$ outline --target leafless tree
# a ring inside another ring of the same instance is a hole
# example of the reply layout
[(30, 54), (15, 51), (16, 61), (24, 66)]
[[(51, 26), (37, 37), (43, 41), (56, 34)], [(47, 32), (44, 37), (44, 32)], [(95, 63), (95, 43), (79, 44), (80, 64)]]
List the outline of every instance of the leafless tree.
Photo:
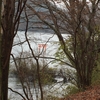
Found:
[[(1, 90), (0, 95), (0, 100), (7, 100), (8, 98), (8, 78), (9, 68), (10, 54), (12, 49), (13, 41), (14, 38), (17, 33), (17, 32), (19, 25), (20, 20), (20, 16), (25, 6), (27, 0), (17, 0), (19, 1), (11, 0), (2, 0), (1, 2), (0, 0), (0, 4), (3, 8), (2, 14), (2, 18), (1, 16), (0, 18), (1, 21), (0, 26), (2, 26), (2, 34), (0, 31), (0, 45), (1, 43), (0, 49), (1, 47), (0, 52), (1, 50), (0, 57), (0, 92)], [(0, 15), (1, 13), (1, 8), (0, 10)], [(15, 9), (16, 7), (16, 11)]]
[[(51, 29), (55, 32), (54, 33), (58, 36), (59, 41), (66, 56), (68, 58), (71, 65), (71, 67), (75, 68), (77, 72), (77, 84), (78, 88), (83, 90), (84, 89), (91, 84), (91, 77), (94, 66), (95, 67), (98, 54), (99, 46), (98, 48), (98, 43), (100, 35), (100, 32), (97, 30), (100, 30), (100, 19), (99, 21), (100, 15), (99, 10), (100, 10), (99, 6), (100, 4), (100, 0), (89, 0), (89, 2), (86, 1), (88, 0), (62, 0), (61, 3), (61, 4), (56, 2), (56, 0), (45, 0), (38, 2), (35, 0), (30, 0), (33, 4), (41, 8), (41, 7), (46, 9), (48, 13), (44, 13), (40, 11), (40, 12), (33, 8), (32, 5), (28, 5), (27, 3), (27, 7), (33, 11), (33, 15), (34, 13), (39, 19), (40, 20)], [(70, 36), (71, 38), (71, 42), (72, 52), (66, 45), (66, 41), (62, 35), (62, 34), (66, 34)], [(62, 6), (61, 6), (62, 3), (64, 5)], [(59, 7), (60, 4), (61, 7)]]

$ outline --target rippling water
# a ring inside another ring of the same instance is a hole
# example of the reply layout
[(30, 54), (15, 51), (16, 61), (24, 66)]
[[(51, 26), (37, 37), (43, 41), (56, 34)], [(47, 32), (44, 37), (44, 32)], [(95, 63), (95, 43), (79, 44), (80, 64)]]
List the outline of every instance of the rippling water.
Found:
[[(56, 96), (59, 97), (63, 97), (67, 92), (66, 91), (66, 87), (70, 84), (56, 83), (55, 84), (44, 86), (43, 87), (43, 91), (46, 98), (46, 95)], [(24, 97), (24, 95), (21, 85), (16, 78), (9, 78), (9, 87), (13, 89), (13, 90), (18, 92), (22, 94)], [(10, 100), (22, 100), (21, 96), (17, 95), (19, 94), (13, 93), (13, 92), (9, 90), (8, 97)], [(34, 100), (38, 100), (36, 98), (36, 93), (34, 92), (34, 88), (35, 87), (31, 86), (31, 91), (33, 95)], [(39, 94), (39, 90), (38, 93), (38, 95), (40, 98)], [(61, 80), (63, 79), (59, 79), (59, 81)]]
[[(56, 35), (49, 33), (48, 34), (44, 31), (45, 32), (28, 32), (28, 37), (30, 40), (31, 45), (32, 49), (36, 51), (37, 49), (38, 51), (38, 44), (45, 44), (47, 42), (46, 54), (44, 55), (47, 57), (54, 57), (54, 55), (57, 50), (59, 45), (56, 43), (58, 43), (58, 39)], [(69, 84), (58, 83), (57, 84), (53, 84), (49, 86), (45, 86), (44, 85), (43, 90), (46, 95), (53, 95), (59, 97), (59, 96), (62, 97), (65, 93), (66, 95), (66, 91), (64, 91), (68, 85)], [(13, 90), (18, 92), (22, 94), (23, 95), (24, 95), (21, 85), (16, 78), (10, 77), (9, 80), (9, 87), (13, 89)], [(24, 51), (29, 51), (29, 49), (27, 43), (23, 43), (25, 44), (19, 45), (14, 46), (12, 50), (12, 55), (13, 53), (15, 57), (16, 56), (22, 51), (22, 46)], [(25, 41), (25, 39), (24, 32), (18, 32), (18, 35), (15, 37), (14, 44), (16, 44), (20, 42), (19, 40), (21, 40), (21, 42)], [(12, 100), (22, 100), (22, 99), (18, 94), (14, 93), (13, 92), (9, 90), (9, 99)], [(31, 89), (33, 96), (34, 100), (38, 100), (36, 98), (36, 95), (34, 91), (35, 91), (33, 86), (31, 84)], [(49, 65), (54, 67), (56, 65)], [(64, 38), (66, 38), (66, 35), (64, 35)], [(64, 90), (63, 91), (63, 92), (60, 91)], [(48, 62), (50, 61), (49, 59)], [(58, 67), (60, 67), (59, 65)], [(39, 92), (38, 93), (39, 95)]]

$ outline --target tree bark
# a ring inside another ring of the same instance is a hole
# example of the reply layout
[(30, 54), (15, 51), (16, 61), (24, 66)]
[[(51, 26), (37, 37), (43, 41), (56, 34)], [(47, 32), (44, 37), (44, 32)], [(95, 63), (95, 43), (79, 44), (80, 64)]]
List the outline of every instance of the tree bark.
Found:
[(13, 0), (6, 0), (5, 3), (3, 1), (4, 5), (4, 8), (2, 20), (2, 26), (3, 32), (2, 36), (1, 53), (2, 54), (1, 57), (1, 63), (2, 61), (1, 68), (2, 76), (0, 81), (2, 82), (2, 87), (0, 91), (3, 93), (1, 93), (2, 97), (1, 96), (0, 100), (8, 100), (8, 81), (9, 67), (10, 55), (12, 47), (14, 35), (14, 27), (13, 23), (14, 11), (15, 6), (13, 5), (15, 5)]
[[(15, 2), (17, 1), (13, 0), (0, 0), (0, 33), (1, 31), (1, 27), (2, 29), (2, 34), (0, 34), (0, 100), (8, 100), (8, 82), (9, 68), (10, 56), (12, 48), (13, 42), (13, 40), (15, 36), (17, 33), (18, 28), (19, 24), (20, 16), (25, 6), (27, 0), (24, 0), (18, 1), (18, 4), (16, 8), (17, 12), (16, 13), (18, 14), (15, 14)], [(2, 19), (1, 17), (1, 13), (2, 3), (4, 7), (2, 13)], [(20, 10), (19, 8), (20, 6)]]
[[(0, 80), (2, 80), (2, 76), (1, 63), (1, 18), (2, 6), (2, 0), (0, 0)], [(2, 90), (1, 92), (2, 88), (2, 81), (0, 81), (0, 100), (2, 97)]]

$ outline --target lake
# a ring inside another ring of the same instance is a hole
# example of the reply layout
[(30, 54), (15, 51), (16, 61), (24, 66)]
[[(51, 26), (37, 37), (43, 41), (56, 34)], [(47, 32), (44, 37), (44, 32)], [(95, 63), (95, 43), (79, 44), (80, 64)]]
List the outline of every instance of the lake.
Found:
[[(66, 88), (71, 84), (69, 83), (63, 84), (65, 83), (59, 81), (63, 81), (61, 80), (63, 79), (59, 78), (57, 83), (55, 83), (51, 85), (49, 85), (43, 86), (43, 89), (44, 97), (47, 98), (47, 95), (50, 99), (50, 96), (59, 97), (59, 98), (65, 96), (67, 93)], [(18, 92), (24, 96), (25, 96), (21, 85), (17, 80), (16, 78), (9, 78), (9, 85), (8, 86), (13, 89), (13, 90)], [(31, 86), (31, 92), (33, 96), (33, 98), (34, 100), (39, 100), (40, 96), (40, 92), (38, 88), (38, 87), (34, 89), (34, 87), (31, 83), (30, 88)], [(22, 97), (15, 93), (10, 90), (9, 91), (8, 96), (9, 100), (22, 100)], [(38, 94), (38, 99), (36, 97)]]
[[(36, 56), (40, 54), (41, 51), (42, 53), (43, 47), (44, 46), (41, 46), (46, 44), (45, 53), (43, 56), (41, 53), (41, 56), (46, 57), (53, 57), (54, 59), (55, 55), (55, 54), (59, 47), (59, 44), (58, 39), (56, 35), (48, 32), (47, 34), (46, 31), (42, 31), (36, 32), (32, 31), (34, 32), (30, 32), (26, 33), (28, 34), (27, 36), (30, 42), (30, 44), (32, 48), (36, 55)], [(62, 81), (62, 78), (58, 78), (57, 81), (58, 82), (51, 85), (49, 85), (43, 86), (43, 91), (45, 96), (53, 96), (62, 97), (67, 94), (66, 91), (67, 86), (71, 83), (64, 83), (59, 81)], [(12, 49), (12, 53), (15, 57), (20, 56), (18, 55), (22, 52), (30, 52), (30, 50), (28, 46), (27, 42), (24, 42), (26, 40), (25, 37), (24, 31), (19, 31), (14, 40), (14, 44), (12, 45), (14, 45)], [(13, 90), (18, 92), (22, 94), (24, 96), (23, 90), (21, 85), (19, 81), (18, 83), (18, 80), (12, 76), (13, 77), (9, 77), (9, 87), (13, 89)], [(35, 89), (32, 83), (31, 86), (30, 84), (31, 90), (34, 100), (38, 100), (37, 97), (39, 98), (40, 96), (40, 94), (38, 86)], [(58, 64), (50, 63), (48, 63), (52, 60), (50, 59), (46, 60), (48, 64), (48, 66), (53, 68), (57, 68), (57, 70), (61, 70), (59, 69), (63, 67), (65, 68), (70, 67), (65, 65), (63, 66), (62, 64), (62, 66)], [(9, 99), (12, 100), (22, 100), (21, 96), (17, 95), (19, 94), (13, 93), (10, 89), (9, 92)], [(15, 69), (15, 66), (11, 66), (10, 69), (11, 71), (14, 67)], [(63, 33), (64, 38), (66, 38), (68, 37), (64, 34)], [(11, 61), (12, 63), (12, 59), (11, 57)], [(22, 42), (24, 43), (20, 44)], [(19, 45), (16, 45), (17, 44)]]

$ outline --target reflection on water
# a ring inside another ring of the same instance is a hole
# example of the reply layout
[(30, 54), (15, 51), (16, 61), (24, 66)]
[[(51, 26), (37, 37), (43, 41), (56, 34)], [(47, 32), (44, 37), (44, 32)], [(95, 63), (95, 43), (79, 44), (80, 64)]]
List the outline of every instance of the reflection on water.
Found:
[[(9, 82), (8, 87), (14, 90), (15, 91), (16, 91), (25, 97), (22, 87), (19, 81), (17, 80), (19, 79), (13, 78), (9, 78)], [(8, 92), (8, 98), (11, 100), (19, 100), (17, 99), (22, 100), (23, 100), (21, 96), (20, 96), (16, 93), (15, 93), (10, 90)], [(36, 96), (34, 92), (33, 86), (34, 85), (30, 84), (32, 95), (33, 93), (34, 100), (36, 100)]]
[[(45, 34), (47, 33), (47, 31), (45, 32), (37, 32), (36, 34), (32, 34), (35, 32), (28, 32), (28, 36), (30, 40), (32, 40), (34, 36), (34, 41), (31, 41), (32, 46), (33, 50), (37, 50), (38, 46), (38, 44), (42, 44), (40, 43), (44, 44), (47, 43), (47, 47), (46, 54), (44, 54), (48, 57), (54, 57), (55, 52), (58, 50), (59, 45), (56, 43), (58, 43), (58, 39), (56, 35), (48, 33), (49, 34)], [(68, 84), (59, 83), (60, 79), (58, 79), (57, 83), (51, 85), (43, 86), (43, 92), (45, 96), (48, 95), (52, 95), (54, 96), (61, 97), (66, 94), (66, 91), (64, 91), (68, 85)], [(15, 77), (14, 79), (12, 75), (12, 78), (10, 75), (9, 82), (9, 87), (13, 89), (13, 90), (18, 92), (24, 96), (25, 96), (23, 92), (22, 86), (21, 85)], [(18, 45), (13, 47), (12, 51), (12, 55), (13, 54), (17, 56), (19, 53), (19, 52), (23, 51), (22, 50), (22, 45), (23, 47), (25, 51), (29, 51), (28, 48), (28, 47), (27, 43), (23, 43), (25, 44), (21, 45), (21, 47)], [(9, 95), (8, 95), (10, 100), (22, 100), (21, 96), (17, 95), (19, 94), (13, 93), (13, 92), (9, 90)], [(15, 44), (19, 43), (19, 36), (21, 40), (21, 41), (25, 41), (26, 40), (24, 34), (24, 32), (19, 32), (18, 35), (17, 33), (18, 37), (16, 36), (14, 42)], [(31, 83), (30, 87), (31, 85), (31, 90), (34, 100), (38, 100), (36, 98), (37, 95), (39, 95), (39, 91), (38, 87), (34, 89), (34, 87)], [(57, 68), (58, 68), (62, 67), (58, 65), (57, 64)], [(50, 63), (50, 66), (56, 66), (56, 65), (51, 64), (53, 65), (51, 65)], [(48, 64), (50, 61), (52, 60), (48, 60)], [(65, 39), (65, 34), (64, 37)]]
[[(64, 97), (62, 96), (66, 95), (66, 89), (68, 85), (68, 82), (67, 84), (63, 84), (61, 81), (61, 83), (60, 82), (50, 85), (48, 85), (43, 87), (43, 91), (45, 95), (46, 97), (46, 95), (50, 95), (60, 97)], [(16, 78), (9, 78), (9, 85), (8, 86), (13, 89), (13, 90), (18, 92), (24, 96), (25, 96), (23, 92), (23, 90), (21, 86), (21, 85)], [(11, 100), (22, 100), (22, 97), (15, 93), (10, 90), (9, 90), (8, 94), (8, 98)], [(38, 98), (39, 96), (39, 89), (35, 89), (38, 91), (36, 91), (35, 90), (32, 84), (31, 85), (31, 90), (34, 100), (38, 100), (36, 98), (37, 94), (35, 93), (37, 92), (38, 94)]]

